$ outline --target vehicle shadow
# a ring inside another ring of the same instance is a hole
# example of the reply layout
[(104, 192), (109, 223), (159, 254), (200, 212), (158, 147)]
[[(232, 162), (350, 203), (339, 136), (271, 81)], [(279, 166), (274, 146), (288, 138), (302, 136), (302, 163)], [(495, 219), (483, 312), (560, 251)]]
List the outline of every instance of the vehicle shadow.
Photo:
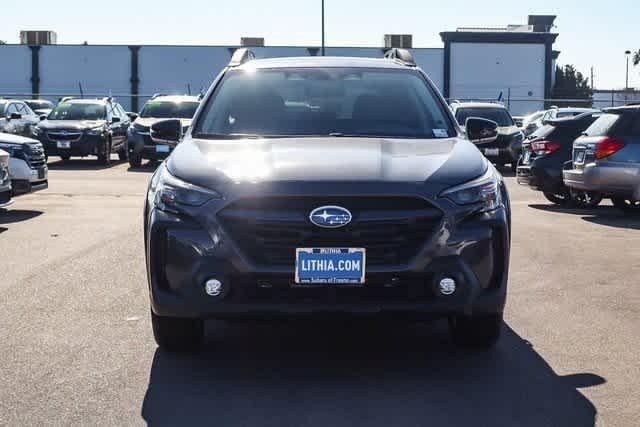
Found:
[(609, 210), (615, 210), (615, 208), (608, 206), (600, 206), (593, 208), (588, 208), (570, 207), (552, 204), (553, 203), (547, 204), (528, 204), (529, 207), (534, 209), (546, 211), (570, 214), (583, 215), (587, 214), (594, 215)]
[(10, 209), (5, 211), (0, 210), (0, 224), (4, 225), (16, 223), (26, 221), (42, 215), (44, 213), (41, 211), (25, 210), (18, 210)]
[(344, 325), (330, 328), (282, 325), (236, 325), (228, 327), (219, 347), (212, 342), (202, 353), (176, 354), (156, 350), (141, 414), (149, 425), (195, 425), (345, 426), (462, 425), (521, 426), (559, 425), (594, 426), (597, 409), (576, 389), (602, 384), (606, 380), (594, 374), (557, 375), (531, 345), (507, 326), (496, 348), (486, 352), (456, 349), (448, 342), (444, 321), (431, 325), (359, 325)]
[(592, 223), (600, 225), (618, 228), (632, 229), (636, 230), (640, 230), (640, 217), (633, 217), (625, 214), (619, 211), (616, 215), (596, 215), (586, 216), (582, 217), (583, 220)]
[(144, 163), (139, 167), (130, 167), (126, 170), (129, 172), (138, 173), (153, 173), (157, 169), (160, 164), (161, 163), (155, 162), (146, 162), (148, 163)]
[(636, 230), (640, 229), (640, 222), (638, 217), (631, 216), (612, 206), (599, 206), (595, 208), (586, 209), (565, 207), (551, 204), (544, 205), (542, 204), (530, 204), (529, 207), (541, 210), (555, 212), (578, 215), (582, 215), (582, 220), (596, 224), (618, 228), (634, 229)]
[(126, 161), (122, 161), (113, 156), (109, 165), (101, 165), (96, 159), (90, 158), (73, 158), (66, 161), (59, 159), (61, 160), (52, 161), (50, 156), (48, 163), (49, 170), (75, 170), (79, 171), (100, 170), (110, 169), (121, 164), (126, 163)]

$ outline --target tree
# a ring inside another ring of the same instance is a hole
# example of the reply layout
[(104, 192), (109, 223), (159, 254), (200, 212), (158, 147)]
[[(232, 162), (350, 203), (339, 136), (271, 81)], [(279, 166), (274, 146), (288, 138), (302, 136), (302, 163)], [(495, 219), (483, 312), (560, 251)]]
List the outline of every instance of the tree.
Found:
[(640, 63), (640, 49), (634, 53), (632, 58), (633, 64), (634, 66), (638, 66)]
[(6, 43), (6, 41), (2, 40), (0, 40), (0, 45), (5, 45)]
[(557, 66), (555, 77), (556, 75), (555, 85), (553, 89), (552, 96), (554, 99), (583, 100), (585, 101), (554, 101), (554, 104), (560, 107), (570, 106), (591, 107), (593, 102), (592, 96), (593, 92), (590, 86), (588, 78), (585, 78), (581, 72), (577, 71), (573, 65), (566, 65), (562, 68)]

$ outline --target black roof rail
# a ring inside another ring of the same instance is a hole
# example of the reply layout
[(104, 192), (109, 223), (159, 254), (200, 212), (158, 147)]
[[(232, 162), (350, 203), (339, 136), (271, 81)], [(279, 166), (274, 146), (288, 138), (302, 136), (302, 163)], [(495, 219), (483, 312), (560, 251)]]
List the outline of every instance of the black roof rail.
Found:
[(384, 54), (384, 58), (389, 59), (407, 66), (417, 66), (412, 54), (408, 50), (399, 48), (391, 48)]
[(238, 48), (234, 52), (230, 61), (228, 65), (229, 67), (233, 67), (241, 65), (256, 58), (254, 52), (247, 48)]

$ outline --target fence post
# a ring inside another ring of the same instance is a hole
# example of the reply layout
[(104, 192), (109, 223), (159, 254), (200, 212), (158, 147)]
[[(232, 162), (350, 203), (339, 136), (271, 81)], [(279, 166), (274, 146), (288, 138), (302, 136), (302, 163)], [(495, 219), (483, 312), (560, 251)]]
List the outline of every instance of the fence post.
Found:
[(128, 46), (131, 52), (131, 76), (130, 80), (131, 86), (131, 95), (130, 101), (131, 111), (138, 112), (138, 103), (139, 83), (139, 51), (142, 46)]
[(31, 51), (31, 69), (32, 97), (33, 99), (37, 99), (39, 97), (40, 89), (40, 52), (41, 46), (34, 45), (30, 45), (29, 47)]

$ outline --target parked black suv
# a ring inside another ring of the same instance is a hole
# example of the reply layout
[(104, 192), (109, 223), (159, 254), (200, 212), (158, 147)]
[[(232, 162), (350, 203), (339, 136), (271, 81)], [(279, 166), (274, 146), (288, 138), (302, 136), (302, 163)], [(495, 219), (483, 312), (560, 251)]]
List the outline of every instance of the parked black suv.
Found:
[(555, 204), (564, 205), (575, 205), (579, 207), (593, 207), (600, 203), (602, 197), (597, 193), (576, 190), (572, 191), (563, 184), (563, 169), (566, 163), (572, 161), (573, 142), (602, 114), (598, 112), (589, 112), (577, 116), (545, 121), (543, 126), (534, 132), (523, 144), (523, 153), (521, 162), (517, 169), (517, 182), (536, 190), (542, 191), (546, 199)]
[(92, 155), (97, 157), (100, 164), (109, 164), (112, 153), (118, 153), (120, 160), (127, 160), (127, 133), (130, 123), (130, 119), (122, 107), (109, 97), (104, 99), (67, 99), (57, 105), (45, 120), (36, 127), (33, 134), (43, 143), (47, 156), (58, 155), (65, 161), (73, 156), (84, 157)]
[(128, 142), (129, 148), (129, 162), (132, 167), (139, 167), (145, 158), (153, 161), (165, 159), (176, 146), (172, 143), (155, 143), (150, 136), (150, 126), (159, 121), (167, 119), (181, 119), (183, 126), (183, 131), (186, 132), (199, 105), (199, 98), (194, 96), (156, 95), (146, 103), (139, 115), (129, 129)]
[(524, 134), (517, 126), (514, 120), (507, 109), (502, 104), (490, 103), (466, 102), (468, 103), (452, 102), (451, 107), (460, 126), (466, 127), (466, 120), (471, 117), (487, 119), (497, 123), (499, 131), (499, 135), (497, 139), (491, 140), (481, 140), (477, 142), (478, 147), (483, 154), (490, 160), (498, 166), (511, 165), (512, 170), (516, 170), (517, 163), (522, 151), (522, 143), (524, 139)]
[[(500, 333), (506, 294), (510, 245), (510, 202), (502, 176), (463, 135), (443, 98), (405, 50), (391, 50), (384, 59), (312, 57), (251, 60), (249, 52), (241, 48), (210, 89), (187, 134), (168, 159), (157, 170), (150, 181), (144, 213), (144, 233), (154, 335), (159, 346), (171, 349), (192, 348), (203, 340), (203, 320), (275, 317), (390, 315), (395, 318), (449, 317), (455, 343), (487, 346), (493, 344)], [(179, 141), (183, 123), (170, 119), (151, 126), (154, 140)], [(466, 121), (469, 138), (497, 138), (496, 124), (479, 118)]]

